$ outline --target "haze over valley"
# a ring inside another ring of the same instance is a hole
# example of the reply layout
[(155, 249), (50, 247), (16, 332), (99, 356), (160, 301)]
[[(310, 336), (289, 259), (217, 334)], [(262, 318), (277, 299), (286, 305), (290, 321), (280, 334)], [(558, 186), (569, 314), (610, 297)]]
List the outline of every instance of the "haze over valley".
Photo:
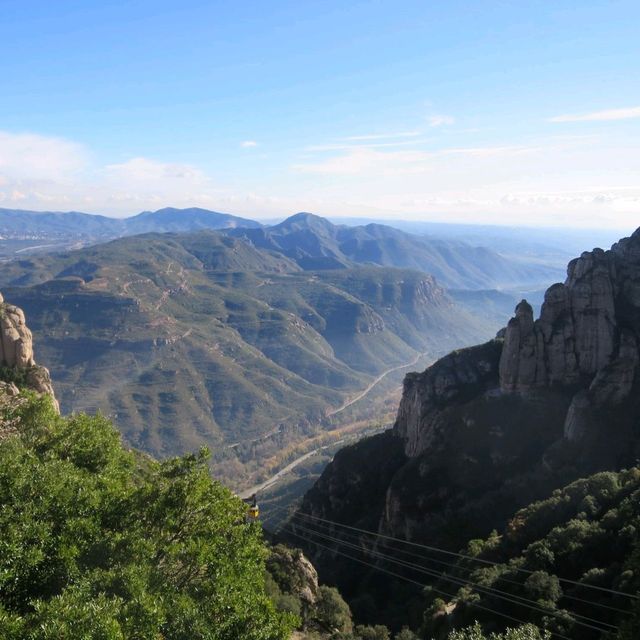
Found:
[(0, 7), (0, 640), (639, 640), (640, 628), (640, 4), (628, 0), (539, 2), (386, 0), (274, 2), (10, 0)]

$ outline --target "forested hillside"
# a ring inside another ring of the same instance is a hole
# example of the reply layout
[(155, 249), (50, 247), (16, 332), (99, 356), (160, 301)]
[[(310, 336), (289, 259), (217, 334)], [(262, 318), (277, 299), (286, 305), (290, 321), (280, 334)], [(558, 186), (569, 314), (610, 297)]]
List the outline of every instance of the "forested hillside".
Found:
[(490, 322), (474, 319), (455, 304), (430, 276), (414, 271), (367, 266), (329, 271), (305, 271), (282, 254), (258, 249), (241, 240), (206, 230), (197, 234), (154, 234), (123, 239), (73, 252), (35, 257), (5, 264), (0, 275), (0, 283), (7, 298), (24, 309), (40, 347), (40, 360), (50, 369), (63, 412), (99, 409), (112, 417), (129, 444), (159, 456), (184, 453), (205, 445), (211, 446), (219, 474), (236, 482), (245, 470), (255, 469), (256, 445), (265, 456), (319, 426), (325, 414), (365, 388), (386, 370), (414, 361), (420, 353), (431, 359), (449, 348), (492, 334)]
[(104, 418), (79, 415), (63, 419), (55, 412), (49, 396), (37, 397), (28, 391), (18, 397), (2, 386), (0, 401), (0, 625), (0, 637), (6, 640), (53, 640), (77, 638), (152, 638), (238, 640), (286, 640), (296, 621), (292, 615), (278, 613), (265, 591), (265, 561), (267, 554), (258, 524), (245, 524), (246, 506), (225, 488), (210, 478), (205, 451), (160, 462), (122, 447), (118, 433)]

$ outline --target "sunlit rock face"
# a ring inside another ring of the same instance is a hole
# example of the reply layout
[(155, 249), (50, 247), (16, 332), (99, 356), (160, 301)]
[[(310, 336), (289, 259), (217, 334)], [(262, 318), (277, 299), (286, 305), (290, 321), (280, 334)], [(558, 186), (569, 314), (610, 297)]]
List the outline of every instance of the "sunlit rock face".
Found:
[(26, 324), (24, 313), (21, 309), (13, 305), (6, 303), (0, 293), (0, 365), (8, 369), (23, 373), (26, 386), (38, 392), (50, 395), (57, 406), (49, 373), (46, 368), (36, 365), (34, 358), (32, 334)]

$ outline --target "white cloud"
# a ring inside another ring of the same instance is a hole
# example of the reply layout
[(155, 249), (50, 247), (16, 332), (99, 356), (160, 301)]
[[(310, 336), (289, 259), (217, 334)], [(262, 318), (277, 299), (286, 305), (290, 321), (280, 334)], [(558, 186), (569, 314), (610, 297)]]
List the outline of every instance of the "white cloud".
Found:
[(435, 114), (428, 117), (428, 123), (430, 127), (437, 127), (454, 124), (455, 118), (451, 116), (447, 115), (439, 114)]
[(257, 141), (251, 140), (246, 140), (241, 142), (240, 146), (243, 148), (253, 148), (258, 146), (258, 145)]
[(374, 142), (362, 144), (328, 143), (330, 144), (311, 145), (305, 148), (306, 151), (313, 152), (365, 149), (390, 148), (394, 148), (406, 146), (414, 146), (423, 144), (429, 141), (428, 139), (419, 138), (410, 140), (401, 140), (393, 142)]
[(452, 146), (428, 150), (405, 146), (429, 142), (419, 136), (372, 138), (324, 149), (323, 154), (299, 159), (297, 164), (268, 165), (269, 171), (245, 173), (243, 168), (234, 178), (234, 188), (219, 183), (215, 175), (193, 164), (169, 162), (137, 155), (123, 160), (99, 163), (89, 150), (73, 141), (37, 135), (0, 132), (0, 206), (30, 209), (82, 210), (99, 213), (130, 215), (147, 208), (198, 206), (233, 212), (250, 217), (271, 217), (299, 210), (312, 210), (322, 215), (387, 217), (515, 224), (567, 224), (617, 227), (636, 224), (640, 214), (640, 142), (629, 137), (608, 139), (604, 134), (593, 136), (557, 136), (534, 140), (509, 140), (483, 146)]
[(372, 134), (348, 136), (343, 140), (350, 141), (355, 141), (384, 140), (402, 138), (416, 137), (422, 135), (422, 131), (406, 131), (402, 132), (381, 134)]
[(426, 170), (430, 155), (422, 151), (394, 151), (382, 152), (369, 147), (353, 147), (343, 154), (334, 156), (318, 162), (306, 163), (293, 165), (292, 169), (298, 172), (309, 173), (341, 175), (355, 175), (359, 174), (371, 176), (376, 176), (403, 173), (414, 173)]
[(190, 165), (173, 163), (165, 163), (141, 157), (135, 157), (123, 163), (107, 165), (104, 169), (104, 173), (107, 178), (125, 186), (144, 185), (156, 187), (170, 183), (182, 183), (190, 185), (201, 185), (208, 184), (209, 180), (204, 172)]
[(613, 121), (640, 118), (640, 106), (634, 107), (604, 110), (583, 114), (565, 114), (549, 118), (549, 122), (574, 122), (597, 121)]
[(474, 157), (507, 156), (520, 155), (539, 151), (544, 148), (540, 146), (516, 146), (518, 145), (511, 146), (507, 145), (505, 146), (493, 146), (469, 148), (449, 148), (440, 150), (439, 153), (444, 154), (454, 154)]
[(49, 180), (68, 178), (86, 168), (89, 162), (89, 154), (81, 145), (61, 138), (43, 136), (30, 133), (13, 133), (0, 131), (0, 177), (4, 180), (10, 179)]

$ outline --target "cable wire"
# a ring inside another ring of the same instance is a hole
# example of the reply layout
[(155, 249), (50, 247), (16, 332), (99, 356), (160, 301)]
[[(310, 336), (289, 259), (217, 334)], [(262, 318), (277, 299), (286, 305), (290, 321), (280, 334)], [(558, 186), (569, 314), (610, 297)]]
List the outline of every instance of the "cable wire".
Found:
[[(325, 519), (307, 514), (296, 512), (302, 516), (310, 519), (319, 521), (376, 537), (382, 539), (393, 541), (413, 547), (419, 548), (492, 566), (500, 566), (501, 563), (480, 558), (457, 552), (450, 551), (436, 547), (422, 544), (393, 537)], [(584, 583), (566, 578), (558, 577), (559, 581), (585, 588), (606, 592), (636, 600), (640, 599), (640, 596), (633, 594), (595, 585)], [(536, 572), (525, 569), (511, 566), (511, 570), (531, 575)]]
[[(459, 571), (466, 571), (471, 572), (477, 570), (479, 567), (465, 567), (459, 564), (455, 564), (434, 558), (424, 556), (405, 549), (399, 549), (391, 546), (388, 540), (382, 540), (380, 544), (388, 546), (390, 551), (397, 552), (407, 556), (449, 568)], [(602, 603), (589, 600), (568, 594), (563, 592), (562, 599), (568, 599), (609, 610), (626, 615), (630, 615), (632, 611), (623, 609)], [(522, 583), (499, 575), (498, 580), (502, 582), (522, 587)], [(352, 538), (359, 539), (358, 534), (344, 532), (340, 532), (340, 536), (348, 536)], [(319, 523), (315, 526), (322, 526), (331, 529), (329, 524)], [(294, 513), (292, 517), (296, 517), (302, 514)], [(283, 508), (273, 505), (272, 508)]]
[[(442, 573), (417, 565), (397, 559), (382, 553), (367, 549), (355, 544), (346, 542), (300, 525), (292, 525), (299, 526), (304, 531), (330, 541), (384, 560), (391, 562), (437, 579), (446, 581), (459, 586), (471, 586), (487, 595), (515, 604), (540, 613), (557, 617), (563, 617), (561, 612), (541, 607), (536, 601), (493, 588), (484, 586), (478, 583)], [(604, 632), (608, 630), (589, 623), (592, 622), (607, 627), (613, 631), (618, 631), (617, 627), (606, 622), (571, 612), (567, 611), (571, 615), (575, 624), (600, 632)]]
[[(453, 595), (431, 586), (417, 581), (392, 571), (388, 570), (345, 553), (339, 551), (296, 533), (290, 530), (291, 534), (300, 539), (310, 542), (318, 547), (326, 549), (338, 555), (360, 563), (374, 570), (397, 578), (406, 582), (411, 583), (420, 587), (429, 589), (448, 598), (454, 599), (457, 597)], [(477, 603), (465, 603), (469, 606), (477, 608), (502, 617), (516, 623), (523, 625), (531, 624), (541, 631), (546, 631), (538, 626), (520, 619)], [(565, 640), (572, 640), (567, 636), (556, 632), (548, 631), (553, 635)]]

